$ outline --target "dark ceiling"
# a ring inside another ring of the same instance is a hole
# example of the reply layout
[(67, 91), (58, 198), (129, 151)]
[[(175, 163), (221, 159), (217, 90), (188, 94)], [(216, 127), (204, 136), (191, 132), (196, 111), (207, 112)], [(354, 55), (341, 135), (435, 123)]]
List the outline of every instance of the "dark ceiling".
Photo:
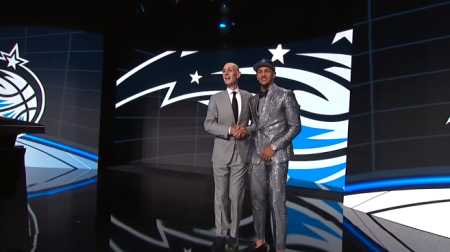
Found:
[[(131, 43), (140, 48), (150, 47), (155, 48), (199, 48), (238, 47), (243, 47), (292, 41), (315, 37), (351, 28), (353, 23), (353, 1), (346, 1), (320, 0), (316, 1), (292, 0), (264, 1), (248, 0), (160, 0), (98, 1), (94, 0), (64, 1), (47, 0), (33, 1), (16, 0), (12, 1), (0, 0), (0, 25), (36, 25), (55, 26), (89, 31), (99, 33), (107, 33), (125, 43)], [(221, 17), (220, 5), (225, 2), (229, 6), (228, 19), (235, 24), (226, 35), (221, 33), (218, 25)]]

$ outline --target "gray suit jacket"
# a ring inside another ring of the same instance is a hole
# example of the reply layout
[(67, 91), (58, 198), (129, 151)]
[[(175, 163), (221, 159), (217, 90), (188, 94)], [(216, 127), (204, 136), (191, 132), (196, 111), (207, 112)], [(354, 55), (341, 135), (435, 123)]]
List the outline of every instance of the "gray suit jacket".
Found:
[(237, 140), (233, 137), (229, 135), (229, 128), (236, 125), (242, 125), (247, 126), (249, 123), (250, 114), (249, 105), (249, 100), (251, 99), (252, 95), (246, 91), (239, 89), (241, 97), (241, 112), (237, 123), (235, 121), (228, 92), (224, 91), (213, 95), (210, 99), (208, 107), (207, 115), (204, 122), (204, 127), (207, 132), (216, 136), (214, 143), (212, 158), (213, 163), (225, 165), (230, 163), (236, 143), (243, 163), (248, 163), (249, 143), (248, 138)]
[(261, 151), (267, 146), (274, 145), (276, 149), (276, 153), (272, 159), (272, 162), (280, 163), (289, 161), (294, 156), (292, 143), (293, 139), (301, 132), (300, 111), (300, 107), (293, 92), (282, 88), (272, 84), (266, 97), (262, 110), (258, 113), (259, 96), (255, 95), (250, 101), (250, 107), (252, 118), (252, 125), (247, 128), (251, 135), (250, 163), (255, 164), (259, 164), (262, 160), (260, 156)]

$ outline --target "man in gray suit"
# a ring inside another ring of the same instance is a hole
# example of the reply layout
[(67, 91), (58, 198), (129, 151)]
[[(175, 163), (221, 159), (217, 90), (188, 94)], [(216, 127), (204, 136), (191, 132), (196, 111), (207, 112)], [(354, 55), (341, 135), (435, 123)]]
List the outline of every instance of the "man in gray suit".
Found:
[(254, 69), (257, 73), (257, 78), (261, 86), (260, 94), (253, 97), (250, 102), (250, 107), (253, 124), (245, 129), (251, 134), (250, 166), (249, 171), (254, 224), (257, 241), (243, 251), (267, 251), (265, 240), (266, 200), (266, 193), (268, 192), (269, 201), (274, 230), (274, 244), (277, 252), (285, 252), (287, 229), (286, 186), (288, 163), (294, 154), (292, 143), (293, 139), (301, 132), (300, 107), (293, 92), (279, 87), (274, 82), (275, 74), (275, 65), (269, 60), (263, 60), (254, 65)]
[[(249, 101), (252, 95), (244, 90), (240, 90), (238, 86), (238, 80), (241, 74), (237, 65), (233, 63), (226, 63), (223, 69), (223, 78), (227, 88), (225, 91), (216, 94), (211, 97), (209, 102), (207, 115), (204, 123), (204, 127), (206, 131), (216, 136), (213, 149), (212, 158), (215, 188), (215, 212), (216, 238), (212, 246), (212, 251), (223, 251), (227, 243), (229, 249), (238, 251), (238, 232), (245, 190), (244, 185), (245, 178), (247, 174), (249, 143), (244, 131), (239, 125), (248, 125), (250, 116), (249, 105)], [(231, 214), (231, 221), (229, 217)]]

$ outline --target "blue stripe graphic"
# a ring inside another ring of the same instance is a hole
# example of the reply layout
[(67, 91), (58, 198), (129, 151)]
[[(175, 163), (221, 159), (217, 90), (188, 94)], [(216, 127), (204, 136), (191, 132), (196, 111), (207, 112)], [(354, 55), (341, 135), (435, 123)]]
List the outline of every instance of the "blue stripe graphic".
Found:
[(290, 220), (288, 224), (288, 234), (295, 234), (302, 235), (321, 240), (327, 242), (323, 237), (309, 229), (305, 224), (311, 226), (315, 227), (328, 233), (334, 236), (339, 239), (343, 238), (329, 227), (319, 220), (311, 217), (300, 211), (288, 207), (287, 212)]
[(371, 251), (376, 252), (382, 252), (381, 250), (377, 248), (378, 247), (374, 245), (373, 242), (368, 239), (363, 235), (357, 231), (357, 229), (345, 219), (344, 219), (343, 223), (345, 228), (350, 232), (359, 240), (365, 244)]
[(343, 214), (343, 208), (341, 204), (337, 202), (333, 201), (324, 200), (323, 202), (325, 203), (337, 211), (338, 213)]
[(12, 118), (12, 116), (14, 112), (15, 111), (10, 111), (10, 112), (3, 114), (3, 116), (8, 118)]
[(345, 178), (345, 176), (343, 176), (339, 178), (326, 183), (323, 183), (322, 185), (327, 187), (328, 188), (332, 188), (332, 191), (344, 192)]
[(9, 103), (3, 103), (7, 101), (5, 100), (1, 100), (0, 98), (0, 108), (6, 107), (12, 104)]
[(293, 148), (296, 149), (308, 149), (317, 148), (335, 145), (341, 143), (346, 142), (348, 138), (338, 139), (309, 139), (309, 138), (323, 134), (328, 133), (333, 131), (334, 130), (330, 130), (314, 128), (305, 126), (302, 126), (302, 130), (300, 134), (293, 140)]
[(319, 185), (313, 182), (299, 179), (294, 178), (290, 178), (287, 183), (288, 186), (296, 187), (300, 187), (313, 189), (320, 190), (324, 190), (323, 188), (319, 187)]
[(39, 143), (41, 143), (55, 148), (69, 152), (94, 161), (98, 161), (98, 156), (84, 151), (80, 150), (58, 143), (45, 139), (30, 135), (22, 135), (21, 138)]
[(339, 165), (328, 167), (313, 169), (289, 169), (288, 172), (290, 178), (304, 180), (306, 179), (310, 181), (318, 181), (322, 179), (332, 175), (346, 168), (346, 163), (344, 163)]
[(443, 185), (450, 184), (450, 176), (442, 176), (440, 177), (429, 177), (409, 178), (395, 179), (378, 181), (362, 183), (349, 185), (346, 184), (345, 193), (353, 193), (371, 190), (378, 190), (398, 188), (410, 186), (422, 186), (439, 185)]
[(56, 189), (48, 191), (29, 194), (28, 194), (27, 198), (29, 199), (39, 197), (45, 196), (49, 196), (57, 194), (70, 190), (82, 187), (93, 184), (97, 182), (97, 178), (94, 178), (83, 182)]

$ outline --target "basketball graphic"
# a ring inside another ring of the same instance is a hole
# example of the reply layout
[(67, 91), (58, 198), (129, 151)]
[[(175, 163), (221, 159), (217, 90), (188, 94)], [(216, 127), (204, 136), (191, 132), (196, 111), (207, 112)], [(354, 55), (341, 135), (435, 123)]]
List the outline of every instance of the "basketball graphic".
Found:
[(15, 44), (12, 50), (8, 53), (0, 51), (0, 116), (18, 120), (36, 123), (41, 119), (44, 111), (45, 103), (45, 95), (43, 87), (40, 81), (34, 73), (24, 65), (29, 62), (28, 61), (20, 57), (18, 44)]

